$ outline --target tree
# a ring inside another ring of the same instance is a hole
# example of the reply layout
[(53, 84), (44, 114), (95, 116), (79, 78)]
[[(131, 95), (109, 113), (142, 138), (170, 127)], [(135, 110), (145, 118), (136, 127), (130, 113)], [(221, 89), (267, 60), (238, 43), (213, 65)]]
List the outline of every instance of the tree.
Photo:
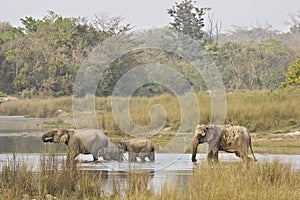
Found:
[(285, 23), (288, 25), (290, 25), (290, 33), (297, 34), (299, 34), (300, 32), (300, 10), (298, 10), (297, 14), (290, 14), (290, 21)]
[(300, 86), (300, 57), (297, 57), (294, 62), (289, 66), (288, 70), (285, 74), (286, 78), (286, 82), (283, 83), (283, 86)]
[(205, 15), (205, 11), (211, 9), (209, 8), (201, 8), (195, 7), (195, 1), (189, 0), (183, 0), (181, 3), (175, 2), (175, 6), (172, 6), (172, 8), (167, 10), (169, 15), (173, 18), (174, 18), (174, 21), (170, 23), (171, 27), (177, 31), (181, 32), (188, 35), (194, 39), (199, 40), (203, 38), (204, 32), (202, 29), (204, 26), (204, 20), (203, 16)]
[(84, 18), (73, 18), (63, 17), (50, 10), (47, 15), (41, 19), (35, 19), (31, 17), (26, 17), (21, 20), (25, 28), (15, 28), (6, 23), (0, 23), (0, 91), (9, 94), (26, 94), (26, 96), (36, 95), (40, 94), (46, 96), (54, 96), (71, 95), (75, 78), (78, 70), (81, 64), (89, 52), (102, 41), (108, 37), (130, 29), (129, 25), (122, 26), (120, 18), (106, 18), (101, 21), (105, 21), (105, 28), (101, 29), (100, 23), (101, 19), (98, 17), (96, 22), (90, 23)]

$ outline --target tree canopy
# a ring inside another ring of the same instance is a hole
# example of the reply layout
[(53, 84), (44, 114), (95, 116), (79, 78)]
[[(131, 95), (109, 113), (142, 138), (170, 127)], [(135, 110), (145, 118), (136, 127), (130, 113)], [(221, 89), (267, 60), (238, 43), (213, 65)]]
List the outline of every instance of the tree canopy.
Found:
[(285, 74), (287, 80), (282, 84), (285, 86), (300, 86), (300, 57), (297, 57), (294, 62), (289, 66), (288, 70)]
[(175, 2), (175, 5), (171, 8), (167, 10), (169, 15), (173, 18), (173, 22), (170, 22), (171, 27), (178, 31), (188, 35), (193, 38), (197, 40), (198, 40), (202, 39), (205, 32), (203, 30), (204, 25), (205, 27), (204, 20), (205, 11), (211, 9), (209, 8), (199, 8), (195, 6), (195, 1), (189, 0), (183, 0), (181, 3)]
[[(14, 27), (6, 22), (0, 22), (0, 92), (12, 95), (21, 95), (26, 98), (35, 95), (46, 96), (57, 96), (72, 95), (73, 87), (77, 72), (89, 52), (101, 42), (112, 36), (124, 33), (129, 36), (132, 25), (124, 23), (121, 17), (96, 16), (94, 20), (79, 17), (75, 18), (64, 17), (50, 10), (43, 19), (36, 19), (30, 16), (26, 16), (21, 20), (23, 27)], [(300, 20), (299, 15), (293, 16), (290, 32), (282, 33), (275, 30), (270, 26), (261, 26), (248, 29), (239, 27), (226, 34), (219, 34), (217, 43), (212, 36), (210, 40), (205, 40), (204, 19), (206, 8), (197, 8), (192, 0), (184, 0), (166, 11), (174, 19), (166, 28), (174, 29), (189, 35), (202, 43), (205, 49), (214, 61), (222, 76), (224, 84), (227, 90), (275, 88), (285, 85), (295, 85), (299, 84), (300, 31), (295, 31), (299, 28)], [(207, 87), (201, 76), (194, 71), (184, 59), (172, 54), (163, 51), (150, 49), (144, 49), (123, 55), (108, 66), (99, 82), (96, 93), (100, 96), (111, 95), (115, 84), (125, 73), (133, 67), (150, 62), (166, 64), (180, 71), (196, 90), (205, 90)], [(167, 91), (165, 87), (149, 85), (139, 91), (140, 95), (161, 93)]]

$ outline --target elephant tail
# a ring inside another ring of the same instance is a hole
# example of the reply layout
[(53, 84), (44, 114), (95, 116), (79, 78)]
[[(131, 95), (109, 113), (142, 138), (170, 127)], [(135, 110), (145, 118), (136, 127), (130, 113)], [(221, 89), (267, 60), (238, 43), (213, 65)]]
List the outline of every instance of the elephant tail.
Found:
[[(250, 150), (252, 154), (254, 160), (256, 163), (257, 160), (253, 152), (252, 146), (251, 137), (249, 138), (250, 140), (249, 139), (250, 143), (249, 147), (250, 145)], [(249, 134), (249, 136), (250, 136), (250, 135)]]

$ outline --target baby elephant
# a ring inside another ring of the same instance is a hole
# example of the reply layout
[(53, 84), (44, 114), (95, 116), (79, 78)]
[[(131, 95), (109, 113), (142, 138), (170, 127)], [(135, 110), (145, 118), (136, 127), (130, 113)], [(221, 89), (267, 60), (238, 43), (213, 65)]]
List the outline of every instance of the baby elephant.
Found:
[(155, 160), (155, 156), (154, 147), (151, 141), (147, 139), (143, 138), (136, 138), (126, 141), (121, 141), (120, 144), (120, 148), (122, 148), (125, 152), (128, 151), (128, 161), (131, 162), (135, 162), (138, 160), (135, 158), (139, 157), (143, 163), (144, 161), (145, 163), (145, 159), (147, 156), (150, 161), (154, 161)]
[(103, 157), (103, 160), (110, 160), (108, 161), (112, 160), (121, 161), (125, 160), (122, 158), (124, 158), (123, 151), (120, 147), (114, 146), (110, 147), (104, 147), (100, 149), (99, 150), (99, 157)]

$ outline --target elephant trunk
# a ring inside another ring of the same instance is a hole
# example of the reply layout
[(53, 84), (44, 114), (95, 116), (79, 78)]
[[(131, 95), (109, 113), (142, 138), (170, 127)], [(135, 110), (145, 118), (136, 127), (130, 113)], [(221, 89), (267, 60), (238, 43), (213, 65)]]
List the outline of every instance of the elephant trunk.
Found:
[(57, 131), (50, 131), (48, 132), (43, 134), (41, 138), (43, 142), (53, 142), (54, 133)]
[(199, 142), (198, 143), (198, 138), (196, 135), (193, 139), (192, 144), (192, 162), (196, 162), (197, 160), (196, 159), (196, 155)]

